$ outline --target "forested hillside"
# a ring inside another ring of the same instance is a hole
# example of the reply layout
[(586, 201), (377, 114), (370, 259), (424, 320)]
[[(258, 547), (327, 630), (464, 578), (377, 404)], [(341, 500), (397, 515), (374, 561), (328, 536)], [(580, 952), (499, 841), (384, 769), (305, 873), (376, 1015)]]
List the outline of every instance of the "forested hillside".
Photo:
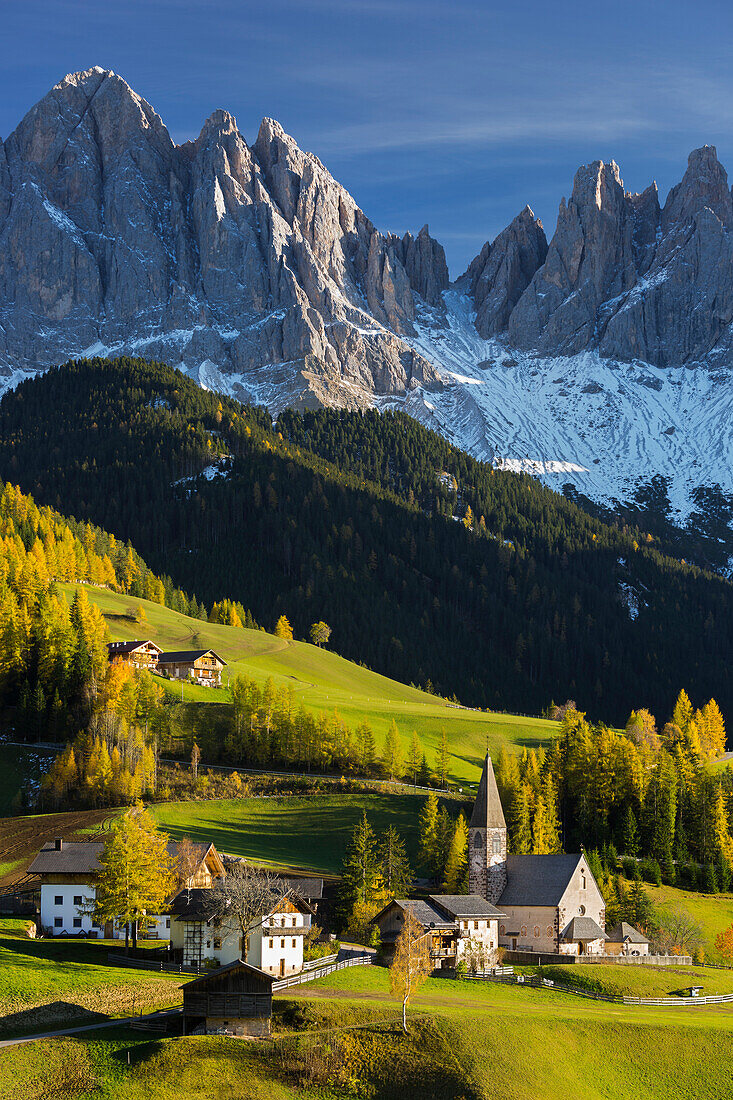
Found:
[(209, 603), (226, 596), (238, 600), (268, 627), (284, 612), (301, 638), (315, 619), (332, 626), (332, 648), (402, 681), (431, 685), (470, 704), (536, 712), (554, 699), (575, 698), (581, 708), (608, 721), (623, 722), (634, 707), (669, 713), (682, 683), (698, 698), (716, 697), (727, 714), (733, 702), (727, 671), (733, 644), (733, 585), (665, 556), (641, 533), (604, 524), (532, 480), (478, 463), (404, 415), (331, 411), (282, 415), (275, 431), (267, 413), (202, 390), (179, 372), (159, 364), (127, 359), (76, 361), (23, 384), (0, 403), (0, 472), (43, 501), (130, 539), (153, 566)]

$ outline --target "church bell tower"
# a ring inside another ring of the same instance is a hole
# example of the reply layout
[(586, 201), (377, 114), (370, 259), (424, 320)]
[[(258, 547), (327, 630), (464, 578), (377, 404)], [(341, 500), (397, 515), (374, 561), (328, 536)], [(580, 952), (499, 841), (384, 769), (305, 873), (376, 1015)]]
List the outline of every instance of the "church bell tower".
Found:
[(507, 884), (507, 830), (491, 759), (487, 753), (482, 774), (469, 826), (469, 893), (480, 895), (493, 904), (497, 904)]

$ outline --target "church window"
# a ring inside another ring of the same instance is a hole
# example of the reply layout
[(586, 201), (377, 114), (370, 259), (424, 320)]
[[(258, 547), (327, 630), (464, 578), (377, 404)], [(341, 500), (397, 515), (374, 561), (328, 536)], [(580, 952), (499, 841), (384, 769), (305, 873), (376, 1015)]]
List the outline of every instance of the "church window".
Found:
[(492, 849), (494, 855), (501, 855), (501, 838), (498, 836), (494, 836), (492, 843)]
[(579, 915), (584, 916), (586, 912), (586, 909), (584, 905), (580, 905), (579, 908)]
[(505, 925), (503, 924), (501, 924), (499, 928), (500, 935), (501, 934), (505, 934)]
[(582, 889), (586, 890), (586, 880), (585, 876), (582, 876)]
[(525, 926), (521, 926), (520, 933), (522, 937), (526, 936), (527, 932), (527, 927)]
[(546, 929), (546, 935), (551, 938), (552, 938), (553, 934), (553, 927), (549, 924)]
[(540, 927), (538, 926), (534, 926), (534, 935), (536, 939), (540, 936)]
[(477, 848), (481, 847), (481, 842), (482, 844), (480, 833), (477, 832), (474, 836), (474, 847)]

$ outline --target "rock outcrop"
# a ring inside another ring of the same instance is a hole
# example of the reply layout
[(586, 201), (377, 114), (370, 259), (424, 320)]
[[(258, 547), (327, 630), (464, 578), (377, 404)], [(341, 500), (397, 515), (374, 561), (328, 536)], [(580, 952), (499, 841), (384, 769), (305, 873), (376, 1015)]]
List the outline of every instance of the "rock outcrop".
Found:
[(733, 202), (725, 173), (711, 145), (691, 152), (684, 180), (671, 190), (661, 211), (655, 184), (637, 196), (624, 192), (617, 165), (597, 162), (578, 170), (570, 202), (562, 201), (557, 224), (546, 258), (507, 320), (508, 341), (514, 346), (546, 355), (570, 355), (594, 347), (602, 356), (622, 360), (639, 359), (660, 366), (673, 366), (726, 355), (732, 351), (733, 293), (733, 241), (729, 235), (733, 220)]
[(548, 248), (542, 223), (534, 215), (530, 207), (526, 207), (495, 240), (492, 245), (487, 242), (466, 272), (474, 299), (477, 314), (476, 321), (477, 330), (485, 339), (507, 330), (511, 314), (536, 272), (545, 261)]
[(116, 74), (97, 68), (67, 77), (33, 108), (0, 149), (0, 352), (6, 365), (35, 368), (86, 352), (130, 352), (163, 358), (192, 372), (213, 372), (243, 398), (264, 395), (270, 404), (361, 404), (377, 393), (400, 394), (417, 384), (439, 386), (438, 372), (399, 337), (410, 333), (420, 296), (433, 303), (448, 280), (442, 249), (425, 234), (398, 242), (380, 233), (314, 155), (302, 151), (274, 120), (264, 119), (253, 147), (249, 147), (226, 110), (213, 113), (196, 140), (176, 147), (157, 113)]

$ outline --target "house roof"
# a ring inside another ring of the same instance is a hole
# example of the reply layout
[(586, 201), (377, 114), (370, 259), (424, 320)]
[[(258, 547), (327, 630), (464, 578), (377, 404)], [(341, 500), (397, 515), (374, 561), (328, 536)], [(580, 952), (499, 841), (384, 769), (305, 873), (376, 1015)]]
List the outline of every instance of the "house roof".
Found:
[(390, 902), (374, 917), (370, 923), (375, 923), (394, 906), (411, 911), (413, 915), (425, 928), (429, 928), (431, 924), (438, 930), (453, 930), (456, 926), (456, 921), (447, 916), (447, 914), (431, 901), (420, 899), (405, 899), (395, 898)]
[(200, 658), (208, 655), (214, 657), (225, 667), (227, 663), (214, 651), (210, 649), (203, 650), (160, 652), (158, 659), (158, 664), (181, 663), (191, 663)]
[[(208, 921), (214, 916), (216, 904), (214, 900), (214, 893), (211, 888), (183, 888), (175, 895), (170, 904), (170, 911), (176, 921)], [(307, 901), (288, 892), (272, 906), (270, 913), (277, 913), (282, 902), (286, 897), (300, 912), (315, 915)]]
[(476, 798), (474, 805), (469, 827), (489, 829), (497, 828), (506, 829), (506, 823), (496, 782), (491, 758), (487, 752)]
[(145, 645), (151, 646), (160, 653), (161, 651), (160, 647), (149, 639), (141, 639), (143, 640), (121, 641), (108, 642), (107, 647), (110, 652), (115, 655), (133, 652)]
[(321, 900), (323, 896), (323, 879), (314, 877), (283, 876), (283, 880), (294, 893), (298, 894), (307, 901)]
[(648, 944), (649, 940), (638, 930), (633, 926), (626, 922), (620, 922), (607, 934), (606, 938), (608, 942), (618, 943), (628, 941), (633, 943)]
[(71, 873), (75, 874), (96, 872), (100, 869), (99, 858), (103, 848), (103, 844), (99, 842), (68, 842), (64, 841), (60, 850), (56, 849), (54, 841), (50, 841), (43, 846), (27, 870), (29, 874), (60, 873)]
[(497, 903), (503, 908), (510, 905), (529, 906), (555, 906), (560, 902), (579, 863), (585, 860), (585, 856), (581, 854), (515, 855), (509, 854), (507, 858), (507, 885)]
[(213, 907), (212, 903), (213, 891), (209, 888), (181, 889), (170, 902), (170, 912), (176, 921), (208, 921), (213, 915)]
[(453, 895), (443, 894), (441, 895), (430, 895), (430, 901), (455, 919), (476, 918), (499, 918), (505, 915), (502, 912), (478, 894), (462, 895)]
[(271, 985), (276, 980), (274, 975), (266, 973), (240, 959), (210, 971), (184, 984), (179, 988), (184, 989), (204, 985), (213, 980), (217, 980), (222, 977), (225, 973), (236, 970), (242, 970), (264, 982), (266, 981)]
[[(98, 872), (100, 868), (99, 857), (104, 845), (100, 842), (76, 842), (64, 841), (60, 850), (55, 847), (55, 841), (48, 841), (40, 850), (28, 869), (28, 874), (67, 873), (81, 874)], [(213, 847), (211, 843), (196, 843), (193, 847), (199, 851), (199, 863)], [(169, 855), (176, 858), (178, 850), (178, 841), (168, 841), (167, 848)]]
[(572, 919), (563, 932), (561, 938), (568, 941), (587, 941), (600, 939), (605, 941), (606, 937), (604, 932), (593, 918), (585, 916), (577, 916)]

